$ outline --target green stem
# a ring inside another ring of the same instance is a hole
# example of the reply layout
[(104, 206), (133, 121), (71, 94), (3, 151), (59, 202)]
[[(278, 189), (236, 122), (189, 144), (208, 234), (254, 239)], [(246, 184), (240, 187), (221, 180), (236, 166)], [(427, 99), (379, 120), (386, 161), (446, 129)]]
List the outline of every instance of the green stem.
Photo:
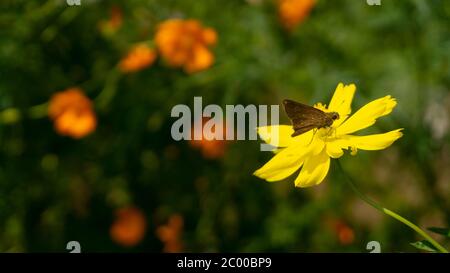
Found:
[(360, 191), (356, 186), (352, 178), (348, 174), (342, 167), (339, 160), (337, 160), (337, 164), (342, 173), (345, 175), (347, 181), (351, 188), (355, 193), (360, 198), (368, 204), (383, 213), (401, 222), (412, 229), (420, 235), (430, 243), (438, 250), (442, 253), (449, 253), (449, 251), (441, 245), (430, 236), (424, 231), (416, 225), (410, 221), (396, 213), (388, 209), (383, 207), (368, 197)]
[(117, 68), (114, 68), (108, 73), (104, 87), (97, 97), (95, 99), (96, 104), (97, 104), (99, 109), (104, 110), (105, 110), (115, 95), (117, 90), (117, 83), (120, 78), (121, 75)]
[[(18, 122), (25, 117), (28, 117), (32, 119), (38, 119), (46, 117), (48, 114), (48, 102), (40, 104), (31, 107), (26, 110), (21, 110), (17, 108), (13, 107), (7, 108), (3, 110), (0, 110), (0, 124), (13, 124)], [(98, 105), (101, 110), (105, 110), (115, 95), (117, 90), (117, 83), (121, 75), (117, 68), (114, 68), (108, 73), (104, 87), (100, 93), (95, 99), (95, 101)]]
[(28, 109), (28, 114), (30, 118), (38, 119), (41, 118), (46, 117), (48, 113), (48, 102), (46, 102), (41, 104), (33, 106)]
[(437, 249), (442, 253), (449, 253), (447, 249), (446, 249), (441, 245), (437, 242), (425, 232), (417, 226), (408, 220), (394, 212), (388, 209), (384, 208), (383, 210), (385, 214), (386, 214), (394, 218), (408, 226), (419, 234), (428, 241)]
[[(5, 108), (7, 109), (0, 110), (0, 124), (13, 124), (18, 122), (25, 117), (28, 117), (32, 119), (38, 119), (46, 117), (48, 114), (48, 107), (49, 103), (47, 102), (38, 105), (32, 106), (26, 110), (21, 110), (17, 108), (13, 107)], [(104, 86), (102, 90), (99, 94), (94, 100), (98, 106), (100, 110), (105, 110), (115, 95), (117, 90), (117, 83), (120, 78), (121, 74), (119, 70), (115, 67), (108, 72)]]
[(26, 116), (33, 119), (39, 119), (47, 116), (47, 113), (48, 103), (44, 103), (30, 107), (27, 111), (21, 111), (20, 109), (13, 107), (7, 108), (3, 110), (0, 111), (0, 123), (5, 124), (13, 124), (18, 122), (23, 118)]

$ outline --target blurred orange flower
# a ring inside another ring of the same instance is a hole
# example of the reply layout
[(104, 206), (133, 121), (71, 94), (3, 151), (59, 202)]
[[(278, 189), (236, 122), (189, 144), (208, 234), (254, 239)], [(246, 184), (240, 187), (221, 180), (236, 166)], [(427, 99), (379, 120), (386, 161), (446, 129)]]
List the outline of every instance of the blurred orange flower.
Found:
[(110, 10), (110, 19), (106, 20), (100, 22), (99, 27), (102, 32), (106, 34), (112, 34), (118, 30), (122, 25), (123, 21), (123, 17), (122, 10), (117, 6), (113, 6)]
[[(198, 140), (193, 139), (189, 142), (192, 147), (200, 150), (204, 158), (211, 159), (215, 159), (223, 157), (226, 151), (227, 146), (226, 144), (226, 140), (213, 139), (209, 140), (211, 137), (206, 138), (205, 136), (206, 132), (202, 130), (203, 132), (202, 139)], [(203, 125), (209, 120), (205, 118), (202, 122), (201, 126), (195, 126), (192, 133), (192, 137), (194, 134), (194, 130), (198, 130), (203, 128)], [(216, 125), (222, 127), (222, 132), (223, 136), (222, 139), (226, 139), (226, 126), (222, 123)], [(215, 128), (212, 130), (214, 134), (218, 128)]]
[(153, 64), (157, 56), (155, 50), (151, 48), (144, 44), (139, 44), (134, 46), (120, 62), (119, 64), (119, 68), (123, 73), (135, 72), (143, 69)]
[(158, 227), (156, 231), (157, 237), (164, 243), (164, 247), (163, 251), (167, 253), (174, 253), (181, 252), (183, 248), (183, 245), (181, 241), (181, 235), (184, 224), (184, 221), (182, 216), (178, 214), (173, 214), (169, 219), (167, 225), (163, 225)]
[(278, 12), (281, 21), (284, 27), (291, 31), (294, 28), (304, 20), (309, 14), (311, 10), (314, 6), (316, 1), (314, 0), (277, 0)]
[(221, 140), (209, 140), (203, 139), (201, 140), (192, 140), (191, 143), (192, 146), (197, 148), (201, 150), (203, 157), (207, 158), (208, 159), (215, 159), (223, 157), (225, 153), (226, 149), (226, 145), (225, 141)]
[(146, 231), (147, 225), (145, 216), (140, 209), (133, 207), (127, 207), (116, 210), (115, 214), (116, 218), (110, 229), (110, 235), (113, 241), (121, 245), (126, 247), (130, 247), (134, 246), (140, 242), (144, 237)]
[(55, 129), (59, 134), (76, 138), (81, 138), (89, 134), (95, 130), (97, 121), (90, 99), (84, 95), (82, 90), (78, 88), (71, 88), (64, 91), (56, 93), (50, 100), (48, 110), (48, 115), (54, 122)]
[(335, 232), (339, 241), (342, 245), (348, 245), (354, 242), (355, 236), (353, 229), (347, 225), (344, 221), (340, 220), (335, 220), (333, 226)]
[(217, 39), (217, 35), (215, 30), (211, 28), (205, 28), (196, 20), (192, 20), (170, 19), (160, 24), (157, 30), (155, 41), (158, 48), (161, 54), (170, 65), (176, 67), (181, 67), (188, 73), (192, 73), (203, 70), (211, 66), (214, 61), (214, 54), (209, 50), (208, 46), (216, 44)]

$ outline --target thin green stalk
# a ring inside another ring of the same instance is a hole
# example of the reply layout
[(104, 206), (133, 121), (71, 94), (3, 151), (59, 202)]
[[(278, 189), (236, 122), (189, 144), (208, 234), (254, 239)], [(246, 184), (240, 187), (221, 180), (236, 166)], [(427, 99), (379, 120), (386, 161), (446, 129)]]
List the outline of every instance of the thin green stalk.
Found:
[[(26, 110), (21, 110), (17, 108), (13, 107), (7, 108), (3, 110), (0, 110), (0, 124), (13, 124), (18, 122), (25, 117), (33, 119), (38, 119), (46, 117), (48, 114), (48, 102), (40, 104), (31, 107)], [(108, 73), (106, 81), (104, 87), (100, 93), (95, 99), (95, 101), (100, 109), (104, 110), (109, 104), (114, 97), (116, 93), (117, 89), (117, 83), (121, 75), (119, 71), (115, 68)]]
[[(18, 122), (25, 117), (33, 119), (38, 119), (46, 117), (48, 114), (48, 104), (50, 103), (46, 102), (41, 104), (33, 106), (25, 110), (22, 110), (18, 108), (12, 107), (0, 110), (0, 124), (13, 124)], [(113, 68), (108, 74), (103, 88), (99, 94), (94, 100), (98, 106), (100, 110), (105, 110), (115, 95), (117, 90), (117, 83), (120, 78), (121, 74), (117, 68)]]
[(438, 250), (442, 253), (449, 253), (449, 251), (441, 245), (430, 236), (424, 231), (416, 225), (410, 221), (396, 213), (388, 209), (383, 207), (368, 197), (360, 191), (356, 186), (352, 178), (348, 174), (342, 167), (339, 160), (337, 160), (337, 164), (342, 173), (344, 174), (348, 183), (357, 196), (371, 206), (383, 213), (401, 222), (412, 229), (420, 235), (430, 243)]
[(47, 116), (47, 113), (48, 103), (44, 103), (30, 107), (28, 110), (21, 110), (17, 108), (13, 107), (7, 108), (3, 110), (0, 111), (0, 123), (5, 124), (13, 124), (18, 122), (21, 120), (26, 116), (33, 119), (38, 119)]
[(121, 75), (119, 71), (115, 68), (108, 73), (104, 87), (97, 97), (95, 99), (96, 104), (97, 104), (99, 109), (104, 110), (105, 110), (114, 97), (116, 93), (117, 89), (117, 83), (120, 78)]
[(37, 119), (42, 118), (47, 116), (48, 112), (48, 102), (46, 102), (29, 108), (28, 110), (28, 114), (30, 118)]

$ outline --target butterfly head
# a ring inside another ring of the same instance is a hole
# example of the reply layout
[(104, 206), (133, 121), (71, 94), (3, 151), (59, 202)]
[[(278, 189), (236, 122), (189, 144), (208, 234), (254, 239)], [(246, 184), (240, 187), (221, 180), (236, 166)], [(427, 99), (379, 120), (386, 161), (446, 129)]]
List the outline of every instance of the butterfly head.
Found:
[(332, 126), (332, 125), (334, 121), (339, 119), (340, 117), (338, 113), (336, 112), (328, 112), (330, 113), (326, 113), (327, 118), (326, 119), (325, 124), (326, 122), (325, 126), (328, 127)]
[(337, 112), (332, 112), (330, 116), (333, 121), (339, 119), (340, 116), (339, 115)]

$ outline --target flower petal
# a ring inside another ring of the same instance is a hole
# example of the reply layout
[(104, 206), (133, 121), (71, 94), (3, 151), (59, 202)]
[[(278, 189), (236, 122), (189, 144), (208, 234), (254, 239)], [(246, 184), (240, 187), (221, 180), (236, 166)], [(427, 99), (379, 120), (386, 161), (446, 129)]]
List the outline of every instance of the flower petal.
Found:
[(185, 66), (185, 70), (189, 73), (192, 73), (203, 70), (207, 68), (213, 64), (214, 60), (214, 55), (210, 52), (206, 46), (200, 44), (195, 46), (193, 50), (193, 54), (190, 59), (186, 62)]
[(342, 145), (343, 143), (342, 142), (334, 141), (328, 141), (326, 144), (326, 151), (329, 157), (330, 156), (332, 158), (337, 158), (341, 157), (344, 153), (343, 149), (347, 149), (348, 146), (344, 144), (344, 145)]
[(254, 175), (271, 182), (281, 180), (289, 176), (301, 167), (307, 154), (311, 150), (303, 145), (298, 145), (293, 145), (283, 149), (279, 152), (270, 160), (263, 166), (259, 169), (254, 172)]
[(386, 133), (363, 136), (348, 136), (347, 140), (349, 145), (354, 148), (358, 149), (367, 150), (380, 150), (389, 147), (392, 143), (398, 139), (404, 134), (400, 131), (404, 129), (398, 129)]
[(308, 157), (305, 161), (301, 170), (295, 182), (295, 187), (308, 187), (320, 184), (326, 176), (328, 172), (330, 164), (330, 158), (327, 154), (325, 147), (320, 154)]
[(216, 43), (217, 41), (217, 34), (215, 30), (211, 28), (207, 28), (202, 31), (202, 38), (205, 44), (212, 45)]
[(353, 84), (347, 85), (342, 84), (344, 83), (339, 83), (330, 102), (328, 109), (328, 112), (338, 112), (340, 117), (339, 119), (334, 122), (333, 127), (339, 126), (348, 116), (351, 112), (351, 104), (357, 87)]
[(385, 97), (375, 100), (367, 104), (361, 108), (340, 126), (337, 130), (337, 135), (346, 135), (368, 127), (374, 124), (377, 118), (384, 116), (392, 112), (397, 103), (395, 99), (390, 96), (385, 96)]
[(254, 175), (271, 182), (281, 180), (287, 177), (300, 168), (307, 157), (316, 156), (323, 151), (325, 144), (322, 139), (316, 136), (311, 141), (312, 133), (306, 133), (299, 136), (295, 137), (291, 145), (276, 152), (275, 156), (261, 168), (254, 172)]
[(272, 125), (270, 126), (262, 126), (257, 128), (257, 131), (261, 139), (267, 143), (275, 147), (285, 147), (289, 146), (292, 142), (293, 138), (291, 136), (294, 132), (292, 125)]

